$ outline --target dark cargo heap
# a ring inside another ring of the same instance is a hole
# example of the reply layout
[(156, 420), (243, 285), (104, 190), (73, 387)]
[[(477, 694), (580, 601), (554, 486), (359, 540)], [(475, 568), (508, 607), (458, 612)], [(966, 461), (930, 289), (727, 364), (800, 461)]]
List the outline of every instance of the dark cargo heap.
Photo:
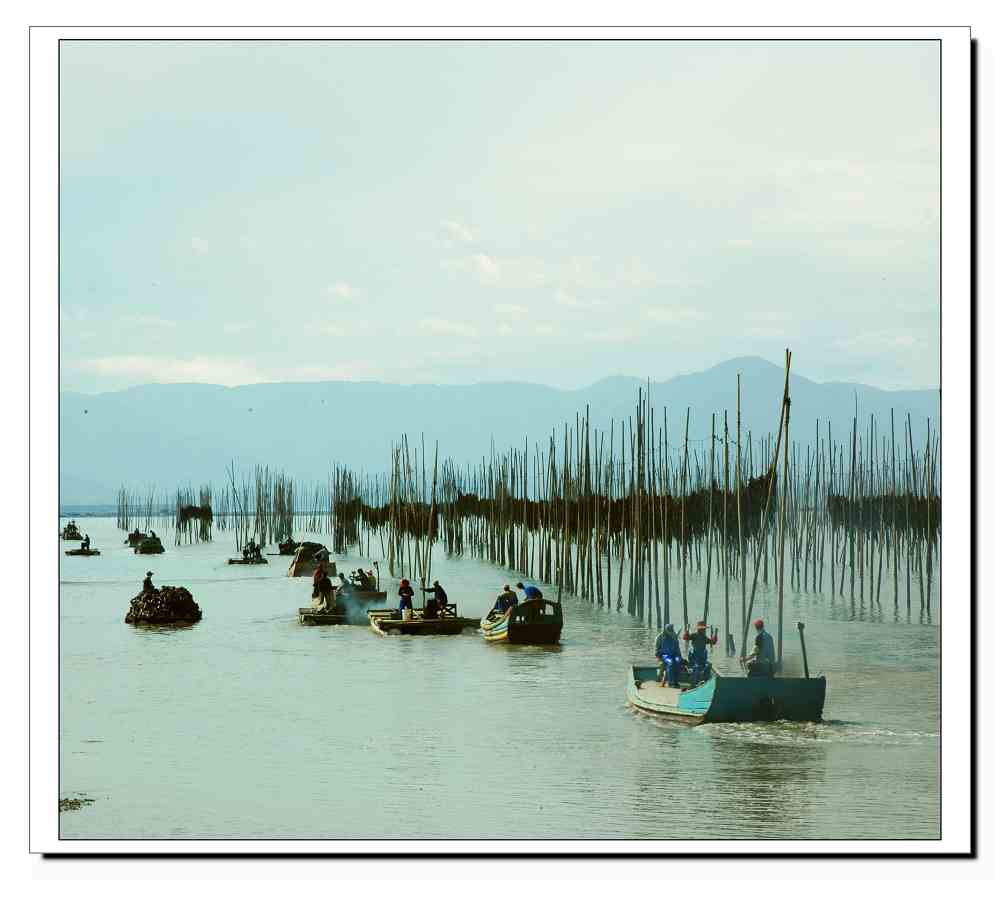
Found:
[(202, 612), (190, 593), (186, 588), (180, 587), (163, 586), (157, 590), (142, 592), (131, 600), (129, 610), (125, 618), (125, 623), (140, 624), (194, 623), (202, 619)]

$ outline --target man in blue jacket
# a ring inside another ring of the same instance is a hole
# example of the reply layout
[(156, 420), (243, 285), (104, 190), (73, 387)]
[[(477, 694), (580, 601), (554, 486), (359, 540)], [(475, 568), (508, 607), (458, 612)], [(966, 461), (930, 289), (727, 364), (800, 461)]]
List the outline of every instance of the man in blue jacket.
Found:
[(532, 585), (525, 586), (521, 581), (516, 584), (516, 588), (523, 590), (527, 601), (542, 599), (544, 594), (536, 587)]
[(660, 683), (661, 687), (668, 683), (671, 688), (678, 688), (678, 672), (683, 662), (678, 639), (673, 623), (667, 625), (657, 640), (656, 656), (664, 665), (663, 679)]

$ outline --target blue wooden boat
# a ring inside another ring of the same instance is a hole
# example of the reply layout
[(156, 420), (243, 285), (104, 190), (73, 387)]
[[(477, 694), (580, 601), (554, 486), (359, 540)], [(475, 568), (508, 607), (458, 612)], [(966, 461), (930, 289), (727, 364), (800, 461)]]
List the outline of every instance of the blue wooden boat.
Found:
[(627, 671), (626, 696), (631, 705), (641, 711), (694, 724), (717, 722), (750, 722), (779, 720), (800, 721), (821, 721), (825, 701), (826, 677), (740, 676), (720, 676), (714, 669), (708, 681), (692, 687), (687, 676), (681, 679), (680, 688), (659, 685), (659, 667), (634, 665)]
[(504, 613), (492, 610), (479, 622), (486, 642), (508, 642), (514, 644), (558, 644), (563, 626), (563, 618), (561, 604), (545, 599), (524, 600)]

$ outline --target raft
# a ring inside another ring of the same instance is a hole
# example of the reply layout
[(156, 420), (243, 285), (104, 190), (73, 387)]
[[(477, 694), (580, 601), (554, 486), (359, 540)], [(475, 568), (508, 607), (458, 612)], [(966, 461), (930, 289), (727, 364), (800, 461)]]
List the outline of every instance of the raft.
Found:
[(160, 539), (154, 538), (146, 537), (134, 545), (133, 549), (135, 554), (162, 554), (165, 550)]
[(811, 677), (721, 676), (713, 669), (708, 681), (692, 688), (688, 676), (682, 676), (679, 689), (659, 685), (659, 667), (634, 665), (627, 671), (626, 696), (630, 704), (640, 711), (693, 724), (726, 722), (795, 721), (821, 721), (826, 691), (826, 677)]
[(143, 541), (147, 540), (150, 536), (144, 533), (131, 534), (126, 538), (124, 543), (134, 548)]
[(262, 557), (259, 559), (253, 560), (249, 560), (245, 558), (228, 558), (228, 565), (265, 565), (268, 563), (267, 559)]
[(102, 554), (99, 549), (78, 549), (65, 550), (65, 555), (70, 556), (93, 556)]
[(424, 619), (420, 610), (413, 611), (413, 619), (407, 620), (401, 619), (399, 609), (370, 611), (368, 615), (371, 630), (380, 636), (397, 635), (457, 635), (467, 628), (479, 628), (478, 620), (454, 616), (445, 616), (433, 619)]
[(63, 529), (60, 533), (60, 539), (68, 541), (79, 541), (83, 540), (83, 537), (78, 530), (71, 530)]
[(513, 607), (508, 614), (492, 610), (478, 623), (487, 642), (508, 642), (514, 644), (532, 644), (547, 645), (558, 644), (563, 626), (562, 610), (560, 603), (542, 599), (534, 599), (530, 601), (524, 601)]

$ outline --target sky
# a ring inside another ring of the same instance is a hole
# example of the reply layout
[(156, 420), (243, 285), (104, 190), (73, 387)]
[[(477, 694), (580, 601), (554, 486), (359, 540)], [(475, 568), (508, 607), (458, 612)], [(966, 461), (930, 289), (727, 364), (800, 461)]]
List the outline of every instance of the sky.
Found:
[(858, 381), (893, 390), (939, 387), (939, 63), (935, 42), (129, 42), (63, 41), (60, 74), (60, 354), (62, 389), (96, 393), (151, 382), (203, 382), (232, 385), (270, 381), (375, 380), (410, 384), (522, 380), (575, 389), (620, 373), (659, 381), (749, 354), (780, 363), (790, 346), (798, 372), (817, 381)]

